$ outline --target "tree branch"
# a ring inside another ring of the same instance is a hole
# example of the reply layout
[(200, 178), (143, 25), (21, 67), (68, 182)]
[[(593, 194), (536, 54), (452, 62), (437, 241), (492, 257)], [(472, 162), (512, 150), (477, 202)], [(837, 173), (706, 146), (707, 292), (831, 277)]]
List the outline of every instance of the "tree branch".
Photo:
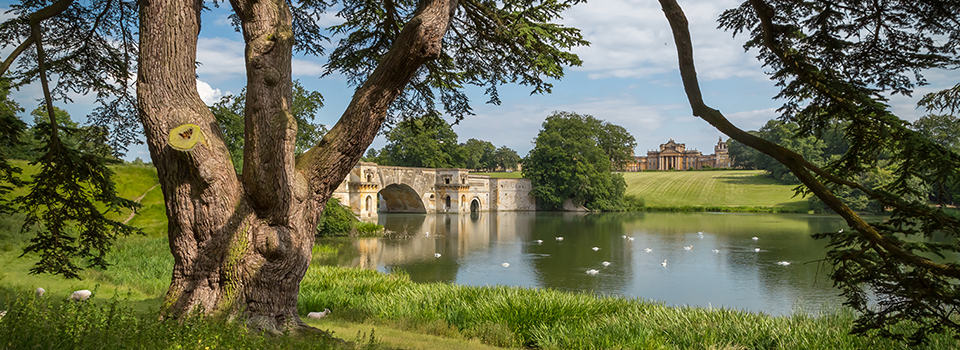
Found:
[(15, 60), (35, 41), (32, 32), (32, 28), (34, 23), (38, 24), (44, 20), (57, 15), (63, 12), (72, 4), (74, 0), (60, 0), (29, 15), (28, 18), (31, 28), (31, 35), (26, 38), (23, 42), (14, 49), (0, 65), (0, 76), (4, 75)]
[(59, 147), (58, 124), (55, 115), (51, 94), (49, 89), (48, 78), (46, 74), (46, 58), (42, 43), (42, 33), (41, 22), (66, 10), (73, 2), (73, 0), (61, 0), (57, 2), (39, 10), (28, 17), (29, 23), (31, 30), (31, 38), (35, 45), (37, 56), (38, 72), (44, 96), (45, 104), (50, 124), (51, 142), (55, 147)]
[(0, 65), (0, 76), (4, 75), (9, 68), (12, 64), (33, 42), (33, 37), (31, 33), (19, 46), (17, 46), (7, 57)]
[(336, 125), (323, 138), (319, 144), (304, 154), (298, 162), (297, 169), (303, 173), (316, 200), (325, 200), (340, 183), (344, 177), (360, 158), (375, 136), (384, 121), (389, 107), (424, 63), (440, 56), (442, 39), (448, 28), (452, 16), (458, 4), (456, 0), (421, 1), (420, 7), (398, 36), (391, 48), (365, 82), (355, 93), (351, 102)]
[[(882, 236), (878, 231), (859, 216), (837, 197), (811, 173), (809, 169), (814, 169), (818, 173), (827, 173), (805, 160), (798, 154), (780, 146), (739, 129), (725, 118), (721, 112), (706, 105), (703, 100), (693, 59), (693, 52), (687, 20), (682, 10), (675, 0), (659, 0), (672, 29), (678, 54), (682, 82), (694, 115), (703, 119), (730, 137), (772, 157), (786, 166), (816, 195), (829, 207), (840, 215), (876, 250), (882, 249), (901, 260), (915, 266), (925, 268), (943, 275), (960, 278), (960, 269), (952, 265), (940, 264), (916, 255), (902, 247), (897, 243)], [(759, 0), (751, 0), (752, 3)]]

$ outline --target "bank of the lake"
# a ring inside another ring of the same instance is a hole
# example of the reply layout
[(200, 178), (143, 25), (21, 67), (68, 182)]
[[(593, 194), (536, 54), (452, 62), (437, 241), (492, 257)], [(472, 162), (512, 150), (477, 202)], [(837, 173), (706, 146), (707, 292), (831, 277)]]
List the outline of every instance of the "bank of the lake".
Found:
[[(603, 348), (834, 349), (897, 349), (903, 346), (883, 339), (848, 335), (854, 316), (840, 309), (820, 315), (798, 313), (782, 316), (712, 308), (674, 307), (643, 300), (546, 289), (468, 286), (445, 283), (417, 283), (404, 273), (385, 274), (365, 269), (321, 265), (325, 258), (338, 255), (340, 249), (331, 245), (317, 245), (314, 260), (302, 284), (299, 308), (304, 313), (330, 307), (333, 311), (329, 319), (309, 322), (317, 328), (336, 331), (333, 336), (353, 342), (361, 331), (360, 347), (372, 331), (376, 340), (372, 347), (425, 348), (442, 343), (443, 348), (484, 349), (492, 345), (535, 346), (547, 349)], [(155, 317), (173, 265), (165, 232), (164, 206), (152, 167), (116, 166), (118, 189), (127, 199), (143, 196), (143, 207), (129, 222), (144, 229), (145, 236), (121, 238), (107, 259), (113, 265), (107, 270), (89, 269), (82, 274), (83, 280), (68, 280), (47, 275), (28, 274), (35, 257), (17, 257), (30, 235), (19, 232), (19, 217), (5, 217), (0, 220), (0, 298), (0, 309), (9, 311), (0, 323), (0, 347), (22, 348), (21, 344), (47, 344), (51, 347), (102, 348), (120, 344), (132, 348), (171, 347), (194, 348), (332, 348), (354, 347), (336, 340), (314, 336), (266, 337), (246, 332), (238, 325), (224, 324), (217, 320), (195, 320), (188, 323), (159, 323)], [(32, 302), (35, 287), (47, 288), (44, 304), (26, 314), (16, 299)], [(92, 301), (82, 305), (62, 303), (70, 292), (79, 289), (94, 289)], [(959, 347), (955, 341), (943, 335), (923, 349), (949, 349)], [(115, 218), (125, 219), (130, 213), (118, 213)], [(114, 305), (108, 301), (116, 295), (120, 301)]]

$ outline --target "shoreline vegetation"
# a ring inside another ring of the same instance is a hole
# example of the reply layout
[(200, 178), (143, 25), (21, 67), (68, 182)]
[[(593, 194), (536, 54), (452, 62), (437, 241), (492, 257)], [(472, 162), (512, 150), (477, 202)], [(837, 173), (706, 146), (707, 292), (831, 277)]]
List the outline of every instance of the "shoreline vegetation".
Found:
[[(143, 166), (114, 166), (120, 195), (129, 199), (143, 195), (142, 206), (130, 222), (144, 229), (144, 235), (120, 238), (108, 256), (109, 269), (86, 269), (78, 281), (47, 275), (28, 274), (36, 256), (18, 257), (32, 233), (18, 230), (22, 217), (0, 217), (0, 309), (8, 312), (0, 321), (0, 348), (49, 347), (100, 348), (120, 343), (129, 348), (150, 348), (179, 345), (187, 349), (226, 348), (428, 348), (437, 341), (447, 348), (490, 349), (495, 346), (555, 349), (638, 348), (665, 349), (842, 349), (900, 349), (904, 345), (877, 337), (849, 335), (855, 315), (844, 307), (821, 315), (799, 311), (786, 317), (726, 309), (668, 306), (650, 301), (553, 290), (498, 286), (478, 287), (439, 283), (416, 283), (400, 270), (387, 275), (376, 271), (321, 265), (339, 250), (335, 245), (321, 244), (314, 247), (313, 261), (301, 286), (299, 305), (300, 314), (329, 308), (334, 312), (323, 320), (306, 320), (312, 326), (336, 332), (332, 335), (304, 334), (275, 337), (248, 332), (240, 325), (214, 318), (159, 322), (156, 317), (161, 298), (169, 284), (173, 263), (168, 246), (162, 194), (156, 187), (155, 169)], [(950, 335), (936, 336), (923, 349), (948, 349), (960, 346)], [(92, 289), (95, 296), (87, 303), (66, 303), (66, 296), (78, 289)], [(44, 287), (48, 293), (39, 301), (32, 295), (35, 287)], [(130, 214), (122, 211), (110, 216), (123, 219)], [(27, 165), (24, 177), (35, 171)]]

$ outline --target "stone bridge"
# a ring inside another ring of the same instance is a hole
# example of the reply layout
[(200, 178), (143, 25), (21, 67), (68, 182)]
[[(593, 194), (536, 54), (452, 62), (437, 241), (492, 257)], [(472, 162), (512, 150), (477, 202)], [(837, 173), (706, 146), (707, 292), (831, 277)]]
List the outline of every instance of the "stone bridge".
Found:
[(532, 183), (526, 179), (506, 179), (470, 174), (467, 169), (447, 168), (425, 168), (382, 166), (367, 162), (359, 162), (335, 191), (333, 196), (352, 209), (355, 214), (362, 218), (375, 218), (378, 212), (423, 213), (457, 213), (489, 211), (521, 211), (536, 210), (535, 201), (530, 192)]

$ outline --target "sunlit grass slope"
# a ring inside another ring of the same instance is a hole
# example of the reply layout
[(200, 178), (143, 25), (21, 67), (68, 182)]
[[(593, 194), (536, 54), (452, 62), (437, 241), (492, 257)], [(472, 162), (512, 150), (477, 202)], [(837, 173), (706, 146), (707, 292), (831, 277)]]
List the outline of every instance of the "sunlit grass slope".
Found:
[(807, 212), (808, 206), (806, 199), (793, 196), (795, 186), (781, 184), (765, 176), (763, 171), (747, 170), (730, 170), (726, 171), (680, 171), (623, 173), (627, 186), (626, 194), (638, 196), (644, 199), (647, 207), (654, 209), (686, 208), (690, 209), (701, 208), (719, 209), (724, 208), (747, 211)]

